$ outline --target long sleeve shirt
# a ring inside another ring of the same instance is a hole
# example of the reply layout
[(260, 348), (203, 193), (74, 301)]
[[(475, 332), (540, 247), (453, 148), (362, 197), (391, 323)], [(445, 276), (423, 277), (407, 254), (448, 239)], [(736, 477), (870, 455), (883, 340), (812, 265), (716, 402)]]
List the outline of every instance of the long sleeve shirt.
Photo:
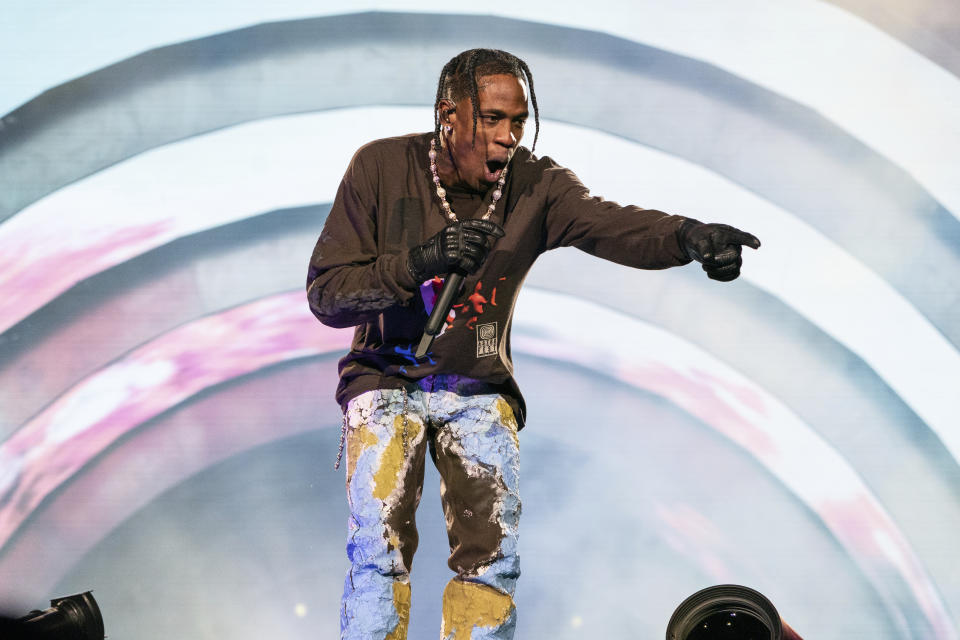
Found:
[[(430, 133), (377, 140), (359, 149), (351, 160), (310, 261), (306, 287), (310, 308), (320, 321), (332, 327), (356, 326), (351, 350), (339, 363), (340, 382), (335, 396), (343, 407), (354, 396), (372, 389), (400, 388), (433, 374), (457, 374), (488, 383), (491, 389), (504, 394), (522, 426), (526, 409), (514, 378), (510, 347), (510, 329), (513, 310), (523, 280), (537, 257), (547, 250), (568, 245), (632, 268), (659, 269), (689, 263), (676, 231), (685, 218), (634, 206), (623, 206), (592, 195), (573, 173), (547, 157), (538, 158), (522, 146), (514, 152), (503, 194), (491, 219), (502, 226), (506, 235), (496, 241), (479, 271), (466, 279), (446, 325), (425, 358), (414, 357), (438, 284), (416, 282), (407, 267), (407, 251), (430, 238), (448, 224), (435, 191), (428, 156)], [(447, 197), (460, 220), (480, 217), (492, 199), (491, 193), (479, 194), (447, 188)]]

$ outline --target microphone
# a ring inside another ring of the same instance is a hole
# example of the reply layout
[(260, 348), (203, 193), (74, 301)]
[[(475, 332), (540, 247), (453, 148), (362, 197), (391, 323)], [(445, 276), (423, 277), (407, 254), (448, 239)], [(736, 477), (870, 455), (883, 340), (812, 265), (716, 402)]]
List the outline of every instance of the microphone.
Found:
[(448, 274), (440, 293), (424, 328), (424, 332), (415, 354), (416, 359), (424, 357), (431, 346), (435, 337), (440, 331), (448, 315), (453, 302), (461, 287), (464, 279), (464, 274), (456, 272)]

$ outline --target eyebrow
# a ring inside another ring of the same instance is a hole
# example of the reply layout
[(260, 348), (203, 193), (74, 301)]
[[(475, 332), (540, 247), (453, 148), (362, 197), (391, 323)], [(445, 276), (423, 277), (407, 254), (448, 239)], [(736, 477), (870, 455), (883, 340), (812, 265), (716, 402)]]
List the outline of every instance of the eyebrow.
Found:
[[(487, 116), (506, 117), (509, 115), (505, 112), (500, 110), (494, 109), (485, 109), (480, 112), (480, 116)], [(529, 118), (529, 111), (525, 111), (518, 114), (513, 119), (524, 118)]]

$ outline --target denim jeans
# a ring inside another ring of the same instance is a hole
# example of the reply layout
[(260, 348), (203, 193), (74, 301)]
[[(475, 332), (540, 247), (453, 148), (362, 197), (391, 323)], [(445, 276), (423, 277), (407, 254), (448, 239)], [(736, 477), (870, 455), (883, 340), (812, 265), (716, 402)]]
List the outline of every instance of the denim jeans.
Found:
[(348, 402), (346, 429), (347, 496), (350, 507), (347, 552), (352, 566), (345, 581), (341, 613), (342, 640), (404, 640), (407, 636), (410, 605), (410, 566), (419, 541), (414, 517), (422, 490), (427, 450), (441, 476), (441, 495), (450, 546), (449, 567), (456, 573), (444, 591), (441, 636), (444, 640), (512, 639), (517, 618), (513, 598), (519, 573), (517, 546), (520, 503), (518, 488), (519, 454), (516, 419), (508, 402), (481, 383), (465, 378), (449, 375), (428, 377), (405, 389), (369, 391)]

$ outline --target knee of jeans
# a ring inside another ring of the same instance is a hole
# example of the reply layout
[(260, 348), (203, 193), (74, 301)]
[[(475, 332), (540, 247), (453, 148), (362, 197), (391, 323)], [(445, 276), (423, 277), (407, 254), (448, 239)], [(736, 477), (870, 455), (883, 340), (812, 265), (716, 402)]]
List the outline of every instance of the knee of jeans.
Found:
[(484, 584), (504, 593), (512, 596), (515, 592), (517, 582), (521, 573), (519, 556), (514, 552), (498, 556), (494, 561), (466, 570), (458, 571), (458, 578), (464, 581)]
[(397, 541), (386, 540), (381, 536), (355, 536), (348, 541), (347, 548), (348, 557), (355, 570), (373, 571), (385, 576), (403, 576), (409, 574), (409, 568), (405, 562)]
[(512, 597), (517, 589), (517, 581), (520, 577), (520, 558), (516, 555), (500, 557), (488, 564), (469, 572), (458, 572), (457, 577), (466, 582), (473, 582), (484, 584)]

